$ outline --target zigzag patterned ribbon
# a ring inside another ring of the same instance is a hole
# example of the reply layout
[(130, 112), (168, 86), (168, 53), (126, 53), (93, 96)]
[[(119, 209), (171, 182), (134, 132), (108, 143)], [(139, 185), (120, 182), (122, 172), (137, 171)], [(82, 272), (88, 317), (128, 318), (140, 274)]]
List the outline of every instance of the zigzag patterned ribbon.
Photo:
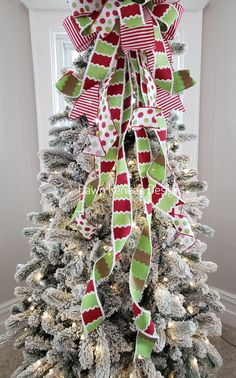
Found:
[[(187, 218), (178, 211), (178, 206), (183, 204), (182, 200), (171, 190), (167, 189), (164, 185), (166, 178), (166, 170), (168, 163), (166, 141), (166, 123), (164, 118), (159, 109), (148, 107), (136, 109), (133, 114), (132, 126), (134, 130), (136, 139), (136, 147), (138, 167), (143, 190), (143, 195), (147, 220), (132, 261), (130, 273), (130, 290), (133, 301), (133, 311), (135, 318), (135, 322), (138, 332), (136, 343), (136, 355), (140, 355), (145, 358), (149, 358), (154, 345), (158, 337), (150, 312), (140, 307), (139, 302), (141, 301), (143, 292), (149, 272), (152, 251), (151, 232), (151, 227), (152, 209), (155, 207), (165, 215), (172, 220), (173, 224), (177, 231), (179, 241), (183, 243), (182, 251), (189, 248), (194, 244), (195, 240), (190, 224)], [(159, 140), (160, 150), (153, 162), (149, 138), (146, 129), (154, 129)], [(156, 194), (158, 197), (158, 202), (156, 199)]]
[[(137, 330), (136, 349), (135, 354), (148, 358), (158, 337), (150, 312), (144, 309), (140, 305), (150, 266), (152, 251), (151, 229), (152, 209), (156, 208), (171, 219), (176, 230), (177, 241), (184, 244), (183, 248), (188, 248), (195, 240), (188, 220), (181, 212), (182, 201), (177, 185), (170, 189), (165, 186), (166, 172), (168, 165), (166, 142), (166, 126), (165, 119), (172, 109), (183, 110), (183, 106), (177, 93), (192, 86), (194, 82), (187, 71), (174, 72), (168, 40), (173, 38), (182, 13), (182, 7), (176, 1), (148, 0), (141, 3), (131, 0), (118, 1), (110, 0), (94, 2), (90, 0), (76, 1), (69, 0), (74, 13), (64, 21), (64, 25), (76, 49), (80, 52), (87, 49), (90, 43), (95, 40), (95, 44), (82, 81), (71, 71), (67, 72), (57, 83), (57, 88), (64, 94), (77, 100), (70, 114), (71, 120), (85, 113), (91, 126), (96, 122), (96, 135), (90, 135), (91, 145), (84, 152), (95, 155), (95, 168), (89, 175), (79, 202), (71, 219), (78, 224), (78, 229), (85, 238), (90, 239), (97, 229), (86, 217), (86, 210), (92, 205), (100, 189), (105, 183), (111, 170), (116, 166), (116, 179), (112, 203), (112, 249), (96, 262), (81, 307), (82, 320), (86, 333), (91, 332), (104, 320), (105, 316), (97, 292), (97, 287), (100, 282), (110, 276), (127, 240), (131, 233), (132, 216), (130, 183), (124, 148), (124, 140), (130, 121), (135, 133), (137, 149), (137, 161), (143, 192), (146, 221), (136, 250), (132, 260), (130, 275), (130, 290), (133, 302), (133, 311)], [(160, 151), (153, 161), (147, 129), (155, 130), (160, 146)], [(134, 92), (131, 86), (131, 74), (135, 81), (137, 103), (138, 109), (132, 110), (132, 98)]]
[[(131, 94), (130, 77), (128, 67), (127, 58), (121, 56), (118, 60), (118, 65), (119, 69), (116, 70), (112, 78), (111, 85), (113, 88), (119, 85), (120, 93), (114, 102), (111, 95), (108, 99), (110, 110), (116, 117), (116, 124), (118, 128), (119, 141), (118, 150), (118, 157), (116, 167), (116, 180), (113, 197), (112, 214), (112, 250), (104, 255), (95, 263), (91, 280), (89, 281), (86, 293), (82, 301), (82, 305), (81, 309), (83, 322), (86, 332), (90, 332), (98, 326), (104, 319), (104, 314), (97, 292), (97, 286), (101, 280), (106, 278), (111, 274), (116, 263), (125, 244), (131, 233), (132, 214), (131, 205), (131, 192), (129, 174), (125, 157), (124, 144), (125, 135), (129, 124), (129, 120), (131, 116)], [(117, 115), (115, 110), (117, 105), (117, 100), (119, 103), (119, 108), (124, 110)]]

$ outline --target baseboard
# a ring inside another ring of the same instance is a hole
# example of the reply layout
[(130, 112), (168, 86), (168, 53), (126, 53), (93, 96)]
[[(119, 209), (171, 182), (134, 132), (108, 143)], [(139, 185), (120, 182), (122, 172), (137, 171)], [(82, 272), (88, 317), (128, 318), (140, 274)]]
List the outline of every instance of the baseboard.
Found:
[(0, 325), (3, 325), (9, 316), (10, 310), (12, 306), (13, 305), (18, 302), (16, 298), (13, 299), (8, 301), (1, 304), (0, 305)]
[(221, 318), (223, 323), (231, 326), (235, 328), (236, 328), (236, 294), (231, 293), (221, 289), (215, 289), (219, 292), (221, 299), (221, 301), (224, 305), (226, 309), (227, 310), (223, 313)]

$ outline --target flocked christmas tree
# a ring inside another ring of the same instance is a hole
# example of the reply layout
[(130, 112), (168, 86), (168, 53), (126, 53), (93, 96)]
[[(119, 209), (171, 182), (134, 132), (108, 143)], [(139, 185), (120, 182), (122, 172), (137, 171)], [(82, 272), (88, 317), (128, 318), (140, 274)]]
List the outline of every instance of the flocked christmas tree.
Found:
[[(15, 277), (18, 283), (27, 283), (14, 289), (18, 301), (6, 323), (7, 334), (1, 337), (2, 343), (10, 339), (14, 340), (16, 348), (24, 348), (24, 360), (12, 377), (24, 378), (29, 377), (94, 377), (98, 378), (121, 377), (142, 377), (193, 378), (215, 376), (222, 359), (208, 338), (221, 333), (221, 324), (217, 314), (223, 311), (218, 293), (207, 285), (207, 274), (216, 271), (216, 264), (202, 260), (207, 244), (197, 239), (198, 235), (213, 235), (212, 229), (199, 223), (208, 201), (202, 194), (206, 189), (206, 183), (196, 179), (197, 171), (190, 167), (189, 157), (179, 153), (179, 145), (195, 138), (179, 121), (173, 110), (184, 110), (178, 93), (194, 85), (188, 71), (173, 72), (171, 55), (184, 53), (184, 45), (172, 43), (182, 12), (179, 2), (158, 0), (154, 1), (69, 1), (74, 14), (65, 20), (64, 25), (79, 55), (71, 71), (65, 73), (56, 86), (65, 95), (67, 106), (64, 112), (51, 117), (50, 148), (39, 153), (43, 169), (40, 175), (43, 212), (29, 214), (29, 218), (36, 226), (23, 230), (31, 247), (31, 260), (26, 264), (18, 266)], [(197, 193), (183, 201), (186, 192)]]

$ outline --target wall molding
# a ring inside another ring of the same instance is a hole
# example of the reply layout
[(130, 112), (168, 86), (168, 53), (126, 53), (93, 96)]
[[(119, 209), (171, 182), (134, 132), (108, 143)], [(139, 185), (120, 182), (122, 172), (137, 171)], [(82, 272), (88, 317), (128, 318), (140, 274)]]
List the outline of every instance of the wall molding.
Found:
[(65, 0), (20, 0), (28, 9), (47, 10), (68, 10), (68, 7)]
[(211, 0), (182, 0), (181, 3), (183, 5), (184, 9), (190, 11), (194, 11), (203, 10), (209, 2)]
[(0, 325), (3, 325), (9, 316), (10, 315), (10, 311), (12, 306), (18, 302), (17, 298), (14, 298), (1, 304), (0, 305)]
[(236, 294), (231, 293), (221, 289), (216, 289), (219, 293), (221, 298), (221, 302), (222, 302), (226, 309), (221, 318), (223, 323), (224, 323), (233, 327), (236, 328)]
[[(28, 9), (49, 10), (64, 10), (68, 9), (68, 7), (65, 0), (21, 0), (21, 1)], [(194, 11), (203, 9), (207, 4), (210, 0), (182, 0), (181, 4), (183, 5), (186, 10)]]

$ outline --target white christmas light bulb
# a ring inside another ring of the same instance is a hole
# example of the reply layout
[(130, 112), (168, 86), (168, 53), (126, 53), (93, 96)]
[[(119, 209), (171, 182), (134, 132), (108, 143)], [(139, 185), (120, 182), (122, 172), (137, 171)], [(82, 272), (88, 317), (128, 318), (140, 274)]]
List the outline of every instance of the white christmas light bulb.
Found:
[(177, 301), (181, 301), (182, 298), (181, 297), (178, 293), (175, 297)]
[(189, 305), (187, 308), (188, 312), (191, 314), (193, 314), (194, 310), (192, 305)]
[(47, 320), (51, 318), (51, 316), (47, 311), (43, 313), (42, 318), (45, 320)]
[(39, 281), (43, 278), (43, 274), (41, 272), (37, 272), (35, 275), (35, 279), (38, 281)]
[(196, 358), (194, 356), (191, 361), (191, 364), (192, 368), (197, 368), (198, 366), (198, 362)]

